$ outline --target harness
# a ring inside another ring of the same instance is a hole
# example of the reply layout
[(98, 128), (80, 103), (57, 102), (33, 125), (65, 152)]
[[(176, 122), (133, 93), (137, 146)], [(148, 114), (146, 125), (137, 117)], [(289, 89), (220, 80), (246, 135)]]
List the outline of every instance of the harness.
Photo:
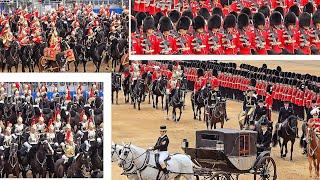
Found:
[(44, 162), (40, 162), (40, 159), (39, 161), (38, 156), (36, 152), (36, 161), (41, 165), (42, 169), (43, 167), (46, 162), (47, 157), (45, 156), (44, 160), (42, 161)]

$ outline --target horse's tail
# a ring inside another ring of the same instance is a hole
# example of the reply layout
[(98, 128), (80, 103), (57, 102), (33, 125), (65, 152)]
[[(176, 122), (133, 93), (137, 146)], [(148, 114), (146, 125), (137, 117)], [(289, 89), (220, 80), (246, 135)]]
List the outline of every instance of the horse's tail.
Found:
[(272, 145), (273, 147), (277, 146), (278, 142), (278, 133), (276, 131), (278, 130), (276, 130), (273, 135), (272, 138), (272, 143), (273, 141)]

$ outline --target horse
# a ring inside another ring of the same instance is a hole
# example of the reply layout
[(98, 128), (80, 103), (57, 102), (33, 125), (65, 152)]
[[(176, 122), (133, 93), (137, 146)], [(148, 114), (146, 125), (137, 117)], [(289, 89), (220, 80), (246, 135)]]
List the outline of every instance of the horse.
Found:
[[(122, 145), (116, 144), (112, 142), (111, 149), (111, 161), (112, 163), (117, 162), (120, 160), (120, 155), (122, 150), (124, 146)], [(123, 167), (123, 174), (126, 175), (129, 180), (138, 180), (140, 179), (138, 175), (137, 174), (136, 167), (132, 165), (127, 168)]]
[(135, 85), (133, 90), (132, 90), (130, 94), (131, 94), (132, 100), (134, 107), (135, 109), (136, 107), (136, 103), (138, 107), (138, 110), (142, 109), (140, 107), (141, 102), (145, 93), (145, 87), (144, 80), (142, 79), (138, 79)]
[(5, 150), (0, 150), (0, 178), (3, 178), (2, 174), (3, 176), (3, 171), (5, 166), (4, 151)]
[(183, 111), (185, 108), (185, 100), (188, 89), (188, 81), (186, 77), (187, 76), (183, 76), (181, 80), (180, 79), (181, 86), (180, 90), (181, 89), (183, 93)]
[(125, 99), (125, 103), (128, 103), (130, 98), (130, 75), (124, 79), (122, 83), (123, 91)]
[(42, 71), (42, 65), (40, 63), (40, 59), (43, 58), (44, 52), (44, 50), (47, 46), (47, 44), (44, 40), (43, 42), (39, 44), (35, 44), (33, 48), (33, 51), (32, 58), (34, 62), (34, 64), (38, 66), (39, 71)]
[(307, 144), (307, 155), (309, 166), (309, 176), (312, 177), (312, 164), (314, 167), (315, 171), (315, 175), (318, 179), (319, 175), (319, 171), (320, 155), (320, 150), (319, 146), (320, 140), (318, 133), (312, 128), (306, 127), (306, 138), (308, 143)]
[[(167, 78), (164, 76), (159, 79), (161, 80), (155, 80), (153, 83), (152, 96), (153, 104), (153, 108), (158, 108), (158, 97), (161, 97), (162, 108), (162, 110), (164, 106), (163, 105), (163, 100), (166, 93), (167, 82)], [(157, 102), (154, 102), (155, 101)]]
[(32, 147), (29, 153), (28, 153), (30, 165), (31, 166), (33, 178), (35, 178), (38, 176), (44, 178), (46, 177), (47, 163), (47, 155), (50, 154), (52, 155), (54, 152), (52, 148), (48, 142), (44, 140), (40, 140), (37, 145), (37, 147)]
[(112, 105), (114, 102), (114, 91), (116, 94), (116, 104), (118, 104), (118, 95), (119, 91), (121, 88), (121, 76), (119, 74), (113, 73), (112, 74), (112, 96), (111, 94), (112, 98)]
[[(201, 108), (204, 108), (206, 103), (206, 100), (208, 96), (209, 91), (208, 87), (205, 87), (205, 88), (196, 93), (192, 92), (191, 96), (191, 100), (192, 108), (194, 115), (194, 119), (195, 121), (198, 117), (200, 122), (201, 120)], [(199, 113), (199, 118), (198, 115), (198, 111)]]
[(112, 68), (114, 68), (120, 63), (121, 57), (125, 54), (126, 54), (127, 49), (126, 47), (128, 43), (126, 39), (123, 39), (119, 38), (120, 40), (116, 39), (118, 38), (114, 38), (111, 40), (110, 51), (110, 55), (112, 59)]
[(100, 142), (96, 142), (92, 144), (91, 143), (90, 152), (92, 152), (91, 155), (92, 170), (96, 170), (98, 169), (102, 171), (103, 171), (103, 144), (102, 142), (98, 143)]
[[(175, 89), (172, 96), (170, 100), (169, 99), (167, 96), (166, 101), (166, 105), (167, 115), (168, 117), (169, 107), (171, 106), (173, 107), (172, 112), (172, 118), (175, 122), (179, 122), (181, 118), (182, 111), (183, 105), (183, 92), (180, 88), (176, 88), (178, 89)], [(176, 110), (178, 108), (180, 111), (179, 116), (177, 119)]]
[(217, 97), (213, 97), (212, 91), (210, 91), (208, 100), (205, 107), (205, 119), (206, 125), (208, 130), (212, 130), (212, 128), (216, 129), (216, 124), (220, 122), (221, 124), (221, 128), (223, 128), (226, 115), (226, 102), (225, 100), (221, 100), (221, 101), (217, 99), (213, 99)]
[[(283, 158), (286, 157), (287, 151), (288, 153), (287, 146), (288, 141), (291, 141), (291, 151), (290, 160), (292, 161), (293, 148), (294, 146), (296, 136), (297, 126), (298, 122), (297, 124), (298, 119), (296, 116), (292, 115), (291, 115), (283, 122), (279, 130), (278, 129), (277, 127), (275, 130), (272, 138), (273, 142), (273, 147), (275, 147), (278, 142), (281, 150), (280, 154), (282, 159)], [(285, 146), (285, 154), (283, 154), (283, 149)], [(281, 138), (283, 139), (283, 142), (281, 143), (280, 137)]]
[[(12, 72), (12, 68), (14, 65), (15, 69), (15, 72), (18, 72), (19, 56), (19, 43), (17, 41), (13, 40), (14, 41), (11, 41), (9, 49), (6, 51), (5, 55), (7, 67), (8, 72)], [(3, 66), (2, 68), (4, 68)]]
[(28, 45), (22, 46), (20, 50), (20, 57), (22, 65), (22, 72), (25, 72), (25, 68), (28, 67), (29, 71), (30, 72), (34, 72), (34, 63), (32, 57), (33, 52), (33, 48), (29, 43)]
[(87, 49), (87, 57), (92, 59), (94, 64), (96, 68), (95, 72), (99, 72), (100, 71), (100, 67), (102, 62), (106, 57), (107, 45), (105, 42), (98, 44), (94, 39), (93, 42), (91, 42)]
[(152, 80), (152, 74), (150, 73), (146, 73), (146, 79), (145, 77), (146, 81), (145, 83), (146, 87), (145, 90), (148, 95), (148, 104), (151, 104), (151, 98), (149, 97), (153, 96), (152, 93), (152, 85), (153, 87)]
[(11, 173), (12, 174), (16, 177), (18, 178), (20, 173), (20, 167), (18, 161), (18, 144), (16, 143), (12, 143), (10, 147), (9, 156), (8, 160), (5, 161), (4, 169), (3, 170), (3, 174), (4, 174), (7, 179)]
[(79, 43), (76, 43), (74, 47), (73, 48), (75, 59), (74, 63), (75, 65), (75, 72), (78, 72), (78, 66), (81, 62), (83, 65), (83, 69), (85, 73), (86, 71), (86, 65), (87, 61), (85, 57), (85, 46)]
[(188, 180), (192, 180), (194, 175), (193, 168), (193, 164), (190, 158), (186, 155), (182, 154), (178, 154), (170, 155), (171, 160), (166, 160), (167, 168), (169, 172), (166, 176), (158, 167), (158, 163), (156, 161), (156, 153), (152, 151), (143, 149), (139, 147), (135, 146), (130, 143), (124, 146), (121, 152), (118, 164), (121, 168), (127, 168), (131, 166), (136, 166), (138, 172), (137, 173), (141, 179), (155, 179), (156, 176), (158, 180), (159, 179), (177, 179), (183, 177)]

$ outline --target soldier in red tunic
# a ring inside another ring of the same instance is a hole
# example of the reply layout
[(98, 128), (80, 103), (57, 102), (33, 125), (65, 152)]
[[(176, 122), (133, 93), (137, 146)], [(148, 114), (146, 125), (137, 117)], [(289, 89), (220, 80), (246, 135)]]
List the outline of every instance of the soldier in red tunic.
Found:
[(159, 54), (159, 41), (157, 36), (155, 35), (154, 34), (155, 23), (153, 17), (149, 17), (151, 16), (147, 17), (143, 20), (143, 33), (141, 39), (140, 38), (143, 54), (150, 54), (148, 55), (155, 54)]
[(319, 54), (320, 46), (320, 11), (316, 11), (313, 15), (312, 17), (313, 27), (311, 33), (310, 32), (312, 47), (312, 54)]
[(247, 55), (251, 54), (251, 45), (252, 33), (249, 28), (249, 17), (247, 14), (243, 13), (238, 16), (238, 22), (237, 20), (238, 27), (238, 31), (236, 41), (237, 39), (237, 46), (239, 49), (239, 53), (237, 54), (243, 55)]
[(176, 30), (178, 34), (176, 38), (176, 42), (178, 49), (178, 53), (181, 54), (192, 54), (191, 47), (191, 43), (192, 39), (190, 35), (188, 34), (189, 26), (190, 28), (191, 20), (188, 18), (190, 17), (182, 16), (179, 20), (177, 24)]
[(253, 19), (254, 29), (254, 33), (252, 41), (252, 47), (254, 51), (254, 54), (262, 55), (266, 55), (267, 53), (268, 48), (266, 42), (266, 41), (268, 37), (267, 33), (265, 29), (265, 16), (261, 13), (257, 12), (259, 13), (254, 14)]
[(309, 30), (311, 23), (311, 16), (309, 13), (305, 12), (299, 16), (299, 29), (296, 34), (296, 41), (298, 44), (298, 51), (305, 55), (310, 55), (311, 53), (310, 44), (311, 46), (310, 30)]
[(160, 54), (176, 54), (177, 52), (177, 45), (175, 40), (174, 37), (170, 35), (170, 31), (174, 30), (173, 29), (172, 23), (169, 17), (165, 17), (165, 16), (161, 18), (159, 24), (159, 28), (160, 32), (158, 36), (159, 36), (160, 46), (159, 44)]
[(131, 54), (142, 54), (142, 50), (139, 36), (137, 32), (137, 22), (133, 17), (131, 20), (131, 47), (132, 51), (131, 49)]
[(267, 111), (267, 114), (269, 121), (273, 121), (271, 119), (272, 106), (273, 102), (273, 98), (272, 91), (273, 93), (272, 86), (273, 85), (269, 84), (266, 89), (266, 96), (265, 98), (267, 99), (265, 99)]
[(198, 95), (200, 90), (201, 90), (205, 87), (207, 83), (207, 79), (203, 77), (204, 75), (204, 70), (200, 68), (197, 71), (197, 75), (198, 77), (194, 84), (194, 94), (195, 100), (198, 99)]
[(193, 21), (193, 27), (195, 32), (194, 33), (192, 39), (192, 50), (193, 54), (208, 54), (208, 48), (207, 50), (208, 44), (208, 36), (206, 32), (205, 31), (205, 23), (206, 25), (205, 19), (201, 16), (196, 16)]
[(272, 13), (270, 17), (270, 24), (268, 32), (268, 37), (266, 41), (267, 42), (267, 46), (270, 47), (270, 50), (268, 50), (268, 54), (273, 54), (273, 55), (277, 54), (281, 54), (282, 52), (283, 45), (282, 44), (283, 40), (281, 39), (282, 37), (283, 32), (282, 28), (283, 22), (283, 18), (281, 13), (277, 11), (276, 11)]
[(235, 15), (231, 14), (230, 14), (225, 18), (224, 22), (223, 27), (222, 44), (222, 45), (224, 49), (224, 54), (229, 55), (233, 55), (237, 54), (238, 50), (238, 49), (236, 46), (236, 33), (237, 35), (235, 27), (236, 25), (236, 19)]
[(213, 15), (208, 21), (208, 35), (209, 33), (208, 42), (208, 47), (209, 54), (211, 54), (218, 55), (223, 54), (222, 41), (222, 34), (220, 31), (222, 18), (218, 15)]
[(295, 14), (291, 12), (288, 12), (285, 17), (285, 28), (281, 38), (283, 42), (282, 43), (284, 47), (284, 54), (295, 54), (295, 50), (297, 47), (297, 43), (295, 38), (296, 30), (295, 28), (297, 19)]

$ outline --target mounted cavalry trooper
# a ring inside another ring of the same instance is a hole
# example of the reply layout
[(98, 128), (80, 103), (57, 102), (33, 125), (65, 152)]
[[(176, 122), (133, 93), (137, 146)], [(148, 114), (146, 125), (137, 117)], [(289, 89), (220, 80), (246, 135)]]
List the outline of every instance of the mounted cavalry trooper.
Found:
[(62, 148), (64, 151), (64, 156), (63, 154), (62, 159), (64, 159), (65, 169), (67, 170), (73, 161), (75, 156), (75, 145), (73, 141), (73, 137), (71, 136), (67, 137), (65, 142), (67, 143), (62, 143)]
[(40, 133), (44, 133), (46, 128), (46, 124), (44, 122), (44, 118), (45, 117), (41, 116), (40, 115), (39, 120), (37, 124), (37, 131)]
[(131, 77), (133, 78), (130, 80), (132, 80), (131, 84), (133, 89), (133, 87), (134, 87), (136, 83), (140, 76), (140, 69), (139, 64), (135, 63), (133, 64), (132, 65), (133, 70), (132, 75)]
[(57, 113), (54, 123), (53, 122), (54, 126), (53, 124), (55, 132), (60, 132), (62, 125), (61, 121), (61, 117), (60, 113)]
[(66, 124), (65, 129), (65, 141), (71, 141), (71, 139), (73, 143), (73, 133), (71, 129), (71, 125), (70, 124)]
[(267, 115), (267, 111), (268, 111), (265, 105), (263, 100), (261, 98), (258, 102), (258, 106), (256, 106), (254, 113), (253, 119), (257, 122), (259, 122), (260, 121), (262, 117), (266, 117)]
[(81, 124), (81, 130), (83, 133), (87, 132), (88, 128), (87, 130), (88, 126), (88, 119), (86, 114), (83, 114)]
[(3, 140), (4, 156), (5, 154), (4, 159), (6, 159), (6, 161), (9, 157), (9, 153), (11, 144), (13, 141), (13, 139), (15, 136), (11, 134), (11, 127), (6, 127), (6, 128), (3, 135), (4, 135)]
[(167, 133), (167, 131), (166, 126), (162, 125), (164, 126), (160, 126), (160, 136), (157, 141), (155, 145), (152, 149), (158, 151), (159, 163), (161, 167), (160, 167), (163, 171), (163, 172), (167, 174), (169, 173), (166, 167), (165, 161), (168, 157), (169, 156), (168, 147), (169, 143), (169, 139), (166, 133)]
[(92, 143), (96, 141), (96, 130), (94, 125), (93, 122), (89, 122), (88, 129), (88, 140), (90, 144), (91, 146), (92, 144)]
[(11, 43), (14, 39), (13, 33), (11, 31), (10, 27), (9, 22), (6, 22), (5, 26), (2, 31), (1, 34), (1, 38), (3, 42), (4, 46), (6, 50), (9, 49)]
[(17, 122), (14, 126), (14, 134), (19, 138), (17, 138), (20, 144), (21, 138), (21, 137), (23, 133), (25, 126), (23, 123), (23, 119), (20, 115), (17, 120)]
[(161, 78), (161, 73), (160, 68), (159, 66), (154, 66), (154, 72), (152, 74), (152, 83), (153, 81), (152, 87), (152, 91), (156, 91), (155, 90), (158, 80), (159, 82)]
[(196, 81), (195, 82), (194, 86), (195, 102), (197, 101), (199, 92), (204, 89), (207, 83), (207, 78), (203, 77), (204, 75), (204, 70), (200, 68), (197, 71), (197, 75), (198, 77)]
[(279, 112), (278, 121), (276, 125), (277, 128), (278, 126), (278, 130), (281, 128), (282, 124), (289, 116), (294, 115), (294, 111), (292, 107), (289, 107), (290, 103), (289, 101), (285, 101), (284, 103), (284, 107), (281, 107)]
[(51, 123), (48, 128), (48, 132), (46, 134), (46, 139), (51, 146), (53, 147), (53, 145), (58, 145), (57, 142), (55, 131), (54, 127)]
[(314, 108), (310, 113), (312, 116), (312, 118), (308, 120), (307, 124), (308, 126), (308, 128), (313, 128), (315, 132), (320, 133), (320, 120), (319, 116), (320, 112), (319, 108)]

